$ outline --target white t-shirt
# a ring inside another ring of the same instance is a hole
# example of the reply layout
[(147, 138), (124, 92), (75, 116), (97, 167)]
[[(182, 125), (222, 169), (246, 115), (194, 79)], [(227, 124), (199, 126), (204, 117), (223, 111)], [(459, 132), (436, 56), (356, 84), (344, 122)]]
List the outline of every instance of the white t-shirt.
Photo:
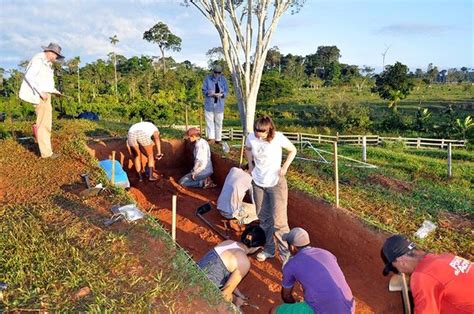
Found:
[(220, 211), (224, 213), (227, 218), (233, 218), (236, 211), (240, 209), (242, 203), (247, 191), (251, 189), (252, 185), (252, 179), (251, 175), (247, 172), (241, 169), (236, 167), (232, 167), (227, 175), (223, 186), (221, 192), (217, 201), (217, 207)]
[(211, 154), (209, 145), (206, 140), (201, 138), (196, 141), (194, 149), (194, 165), (192, 173), (196, 175), (203, 174), (201, 175), (208, 174), (213, 174), (213, 169), (211, 159)]
[(257, 138), (254, 133), (250, 133), (246, 140), (245, 146), (251, 148), (252, 153), (255, 166), (252, 172), (252, 178), (257, 185), (263, 187), (272, 187), (278, 184), (282, 160), (282, 148), (290, 149), (294, 146), (287, 137), (280, 132), (276, 132), (275, 136), (271, 142)]
[(141, 131), (145, 132), (146, 135), (150, 137), (154, 134), (153, 133), (158, 131), (157, 127), (152, 123), (150, 122), (140, 122), (135, 124), (134, 124), (130, 127), (129, 132), (130, 133), (132, 133), (136, 131)]

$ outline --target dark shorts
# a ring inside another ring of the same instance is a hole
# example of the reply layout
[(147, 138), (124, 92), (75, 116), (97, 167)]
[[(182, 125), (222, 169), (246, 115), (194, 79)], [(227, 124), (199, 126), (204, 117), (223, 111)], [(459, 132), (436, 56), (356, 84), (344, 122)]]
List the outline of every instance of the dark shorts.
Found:
[(212, 250), (207, 253), (201, 259), (198, 263), (198, 265), (206, 274), (209, 279), (221, 289), (225, 284), (229, 278), (231, 274), (226, 267), (217, 253), (213, 248)]

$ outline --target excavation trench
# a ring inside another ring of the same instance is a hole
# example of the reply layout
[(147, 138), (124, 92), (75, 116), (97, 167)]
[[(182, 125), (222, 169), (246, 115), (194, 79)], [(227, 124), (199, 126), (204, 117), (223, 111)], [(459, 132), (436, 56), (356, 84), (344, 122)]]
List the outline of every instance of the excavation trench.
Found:
[[(313, 245), (329, 250), (336, 256), (357, 301), (356, 313), (403, 313), (403, 308), (400, 294), (388, 291), (388, 278), (382, 276), (383, 263), (380, 257), (380, 248), (387, 234), (370, 229), (354, 217), (342, 209), (337, 209), (323, 201), (294, 190), (289, 190), (288, 214), (290, 227), (301, 226), (309, 232)], [(132, 186), (130, 191), (142, 209), (149, 210), (169, 231), (171, 227), (171, 214), (172, 194), (177, 195), (177, 242), (193, 256), (194, 260), (199, 260), (208, 250), (222, 240), (195, 215), (195, 209), (206, 202), (215, 203), (220, 192), (219, 188), (205, 190), (201, 189), (183, 189), (176, 182), (192, 168), (192, 145), (179, 140), (166, 140), (162, 142), (163, 159), (158, 162), (157, 169), (162, 178), (155, 182), (138, 182), (130, 155), (125, 146), (124, 140), (91, 141), (88, 146), (93, 156), (100, 160), (111, 158), (111, 152), (116, 151), (116, 158), (127, 172)], [(244, 313), (266, 313), (275, 305), (281, 302), (280, 297), (281, 263), (274, 259), (261, 264), (252, 257), (252, 264), (250, 272), (239, 285), (239, 289), (250, 298), (250, 302), (258, 306), (260, 310), (250, 307), (243, 308)], [(214, 168), (213, 181), (221, 187), (230, 168), (234, 166), (233, 162), (213, 153), (212, 159)], [(224, 233), (237, 240), (240, 234), (226, 226), (214, 205), (212, 210), (204, 216)]]

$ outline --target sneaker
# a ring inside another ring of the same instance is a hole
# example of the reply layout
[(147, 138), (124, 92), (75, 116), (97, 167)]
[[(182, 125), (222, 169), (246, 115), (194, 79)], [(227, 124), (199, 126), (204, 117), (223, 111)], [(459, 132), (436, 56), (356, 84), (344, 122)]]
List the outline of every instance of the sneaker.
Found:
[(256, 257), (257, 260), (261, 262), (262, 262), (269, 258), (273, 258), (276, 256), (273, 254), (271, 254), (264, 251), (263, 251), (259, 253), (258, 253)]

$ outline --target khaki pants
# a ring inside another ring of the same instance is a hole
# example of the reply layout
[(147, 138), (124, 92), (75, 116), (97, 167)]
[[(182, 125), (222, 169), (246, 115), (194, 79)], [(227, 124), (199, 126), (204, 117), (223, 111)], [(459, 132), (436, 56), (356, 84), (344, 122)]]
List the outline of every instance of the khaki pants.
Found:
[(48, 97), (45, 101), (41, 99), (39, 104), (35, 107), (36, 115), (37, 139), (40, 152), (42, 158), (46, 158), (51, 156), (53, 154), (52, 150), (51, 141), (52, 119), (52, 114), (51, 95), (48, 93)]

